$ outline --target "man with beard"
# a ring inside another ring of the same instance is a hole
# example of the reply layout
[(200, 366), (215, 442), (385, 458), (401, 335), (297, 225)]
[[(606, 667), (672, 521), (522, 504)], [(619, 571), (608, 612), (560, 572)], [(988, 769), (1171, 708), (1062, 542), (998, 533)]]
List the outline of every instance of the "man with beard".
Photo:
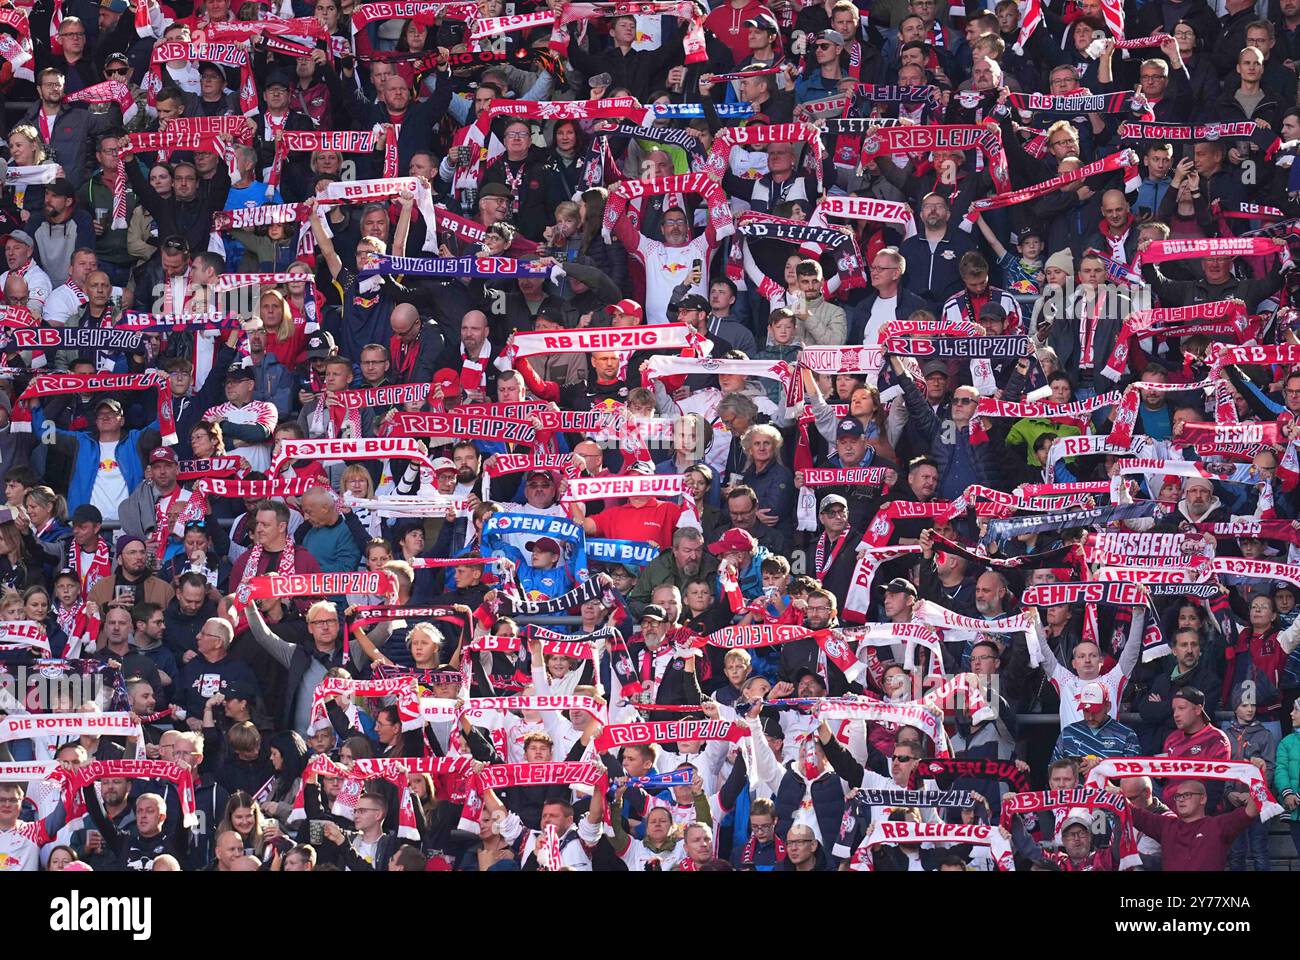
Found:
[(846, 596), (851, 582), (857, 558), (857, 547), (861, 540), (861, 534), (850, 527), (848, 502), (843, 496), (833, 493), (822, 497), (819, 510), (822, 532), (814, 545), (812, 573), (833, 596)]
[(115, 576), (102, 578), (89, 591), (87, 599), (104, 610), (111, 602), (120, 601), (132, 606), (142, 602), (148, 602), (164, 606), (171, 600), (172, 592), (164, 582), (150, 573), (146, 546), (144, 541), (138, 536), (125, 535), (119, 539), (117, 545), (119, 564)]
[(937, 193), (931, 193), (922, 198), (919, 219), (923, 228), (918, 234), (904, 241), (899, 250), (908, 268), (902, 279), (902, 288), (924, 299), (929, 307), (937, 312), (937, 308), (949, 294), (961, 285), (957, 267), (962, 256), (973, 248), (972, 241), (962, 230), (950, 229), (951, 209), (947, 198)]
[[(830, 695), (837, 696), (860, 689), (858, 685), (850, 683), (839, 668), (826, 656), (817, 640), (810, 636), (783, 644), (780, 648), (779, 676), (781, 680), (794, 683), (801, 670), (809, 670), (816, 674), (816, 679), (826, 678)], [(838, 626), (835, 594), (825, 588), (812, 591), (808, 594), (804, 611), (804, 627), (811, 631), (834, 629)]]
[(627, 599), (634, 612), (650, 602), (653, 589), (665, 584), (675, 585), (683, 593), (691, 580), (703, 578), (711, 579), (716, 576), (718, 565), (716, 558), (705, 551), (703, 534), (697, 528), (684, 527), (674, 530), (671, 549), (662, 551), (659, 556), (644, 568), (633, 590)]

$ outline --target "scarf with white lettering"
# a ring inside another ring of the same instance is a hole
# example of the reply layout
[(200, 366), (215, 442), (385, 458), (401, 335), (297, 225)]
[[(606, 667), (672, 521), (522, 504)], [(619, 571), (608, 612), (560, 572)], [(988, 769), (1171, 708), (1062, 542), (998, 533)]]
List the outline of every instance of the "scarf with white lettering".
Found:
[(183, 824), (186, 828), (194, 829), (200, 825), (196, 810), (192, 770), (188, 767), (161, 760), (132, 760), (124, 759), (107, 761), (99, 760), (73, 768), (63, 773), (71, 791), (79, 791), (104, 777), (152, 780), (167, 780), (176, 788)]
[(394, 697), (403, 731), (418, 730), (421, 725), (418, 684), (413, 674), (386, 679), (357, 680), (339, 677), (325, 677), (317, 685), (313, 692), (307, 732), (309, 736), (330, 725), (325, 700), (335, 696), (378, 698)]
[(1123, 168), (1132, 169), (1136, 167), (1137, 157), (1132, 150), (1123, 150), (1084, 166), (1033, 185), (1008, 192), (1000, 192), (997, 196), (973, 200), (961, 224), (961, 229), (970, 232), (974, 223), (983, 212), (1023, 203), (1053, 192), (1065, 185)]
[(624, 180), (610, 188), (602, 224), (602, 231), (607, 243), (611, 240), (613, 227), (621, 218), (627, 217), (631, 200), (647, 196), (690, 193), (701, 195), (709, 211), (709, 219), (715, 240), (729, 236), (735, 231), (730, 205), (721, 186), (706, 174), (687, 174), (656, 178), (646, 181)]
[(557, 353), (589, 353), (611, 351), (691, 350), (697, 354), (704, 352), (701, 347), (708, 343), (689, 325), (681, 323), (666, 323), (656, 325), (612, 328), (594, 328), (541, 332), (520, 332), (512, 335), (506, 347), (506, 355), (511, 358)]
[(432, 477), (432, 464), (423, 445), (414, 439), (407, 437), (394, 437), (384, 438), (363, 437), (359, 438), (321, 440), (287, 439), (282, 441), (279, 455), (273, 460), (269, 472), (275, 474), (286, 463), (298, 460), (344, 460), (401, 459), (414, 461), (429, 472), (430, 482)]
[(804, 164), (814, 168), (819, 194), (823, 192), (823, 147), (820, 132), (817, 127), (809, 123), (783, 123), (779, 124), (754, 124), (743, 126), (724, 126), (715, 136), (710, 153), (705, 165), (705, 171), (719, 182), (726, 171), (731, 149), (738, 145), (750, 145), (780, 143), (804, 144), (810, 152), (804, 156)]
[(1137, 852), (1136, 835), (1132, 825), (1128, 802), (1122, 794), (1091, 787), (1083, 788), (1014, 793), (1004, 797), (1000, 818), (1000, 827), (1010, 830), (1013, 816), (1050, 810), (1068, 810), (1079, 808), (1090, 810), (1105, 810), (1115, 815), (1119, 822), (1120, 836), (1120, 869), (1127, 869), (1141, 865)]
[(398, 411), (390, 422), (389, 431), (394, 438), (420, 438), (443, 437), (458, 439), (465, 438), (509, 442), (532, 447), (536, 441), (535, 427), (526, 420), (499, 417), (463, 416), (458, 409), (448, 413), (414, 413), (406, 411)]
[(139, 111), (129, 86), (121, 81), (114, 80), (95, 84), (65, 96), (64, 103), (82, 102), (99, 104), (106, 103), (117, 103), (121, 110), (123, 123), (129, 124)]
[(259, 112), (256, 87), (254, 83), (251, 68), (249, 50), (245, 45), (237, 43), (206, 43), (160, 42), (155, 45), (152, 52), (150, 69), (142, 84), (147, 94), (149, 106), (156, 106), (156, 98), (163, 88), (162, 64), (177, 62), (211, 62), (224, 67), (238, 67), (240, 72), (240, 87), (239, 91), (240, 109), (244, 117), (251, 117)]
[(928, 153), (934, 150), (963, 150), (978, 149), (983, 155), (998, 193), (1009, 193), (1011, 189), (999, 127), (991, 120), (982, 125), (916, 125), (879, 128), (864, 136), (861, 162), (865, 163), (877, 157), (916, 153)]
[(105, 713), (77, 713), (11, 714), (0, 719), (0, 742), (37, 737), (54, 737), (109, 736), (140, 737), (139, 719), (133, 714), (126, 712)]
[(496, 791), (521, 786), (542, 786), (554, 784), (563, 784), (589, 792), (596, 789), (606, 790), (608, 776), (604, 764), (584, 762), (558, 762), (554, 763), (531, 763), (493, 764), (470, 776), (467, 796), (458, 828), (477, 834), (483, 805), (482, 794), (489, 789)]
[(551, 50), (563, 55), (568, 49), (568, 40), (562, 28), (572, 22), (602, 17), (629, 16), (672, 16), (689, 21), (682, 41), (686, 64), (705, 62), (708, 58), (703, 20), (698, 6), (689, 0), (619, 0), (619, 2), (570, 2), (565, 4), (561, 13), (554, 23), (550, 43)]
[[(324, 596), (338, 596), (350, 594), (375, 595), (387, 595), (396, 592), (396, 582), (392, 574), (386, 571), (346, 572), (261, 575), (243, 579), (238, 592), (241, 604), (254, 599)], [(284, 553), (291, 553), (291, 548), (287, 546)]]
[(916, 234), (915, 216), (910, 205), (904, 202), (872, 198), (840, 196), (826, 196), (820, 201), (809, 219), (809, 224), (813, 226), (827, 226), (827, 217), (859, 220), (888, 225), (900, 231), (906, 240)]
[(1121, 124), (1119, 131), (1120, 138), (1125, 140), (1146, 141), (1198, 141), (1222, 138), (1226, 140), (1248, 138), (1256, 134), (1257, 128), (1253, 121), (1225, 123), (1213, 123), (1201, 125), (1180, 125), (1128, 122)]
[(178, 442), (172, 410), (170, 382), (166, 374), (155, 372), (136, 374), (44, 374), (33, 377), (20, 399), (25, 400), (37, 397), (86, 393), (114, 393), (122, 391), (157, 390), (157, 413), (162, 442), (170, 445)]
[(314, 486), (328, 486), (327, 482), (321, 477), (277, 477), (264, 480), (238, 480), (224, 479), (213, 476), (205, 476), (196, 483), (194, 489), (206, 495), (242, 499), (276, 499), (301, 496)]

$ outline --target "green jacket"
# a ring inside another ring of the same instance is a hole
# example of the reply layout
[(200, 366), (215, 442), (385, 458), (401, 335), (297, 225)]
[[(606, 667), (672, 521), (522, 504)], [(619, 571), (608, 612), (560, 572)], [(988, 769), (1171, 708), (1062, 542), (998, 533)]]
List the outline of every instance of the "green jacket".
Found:
[(698, 573), (689, 577), (680, 571), (676, 563), (675, 557), (670, 548), (663, 550), (657, 558), (646, 565), (627, 599), (632, 606), (634, 615), (639, 615), (641, 608), (650, 603), (653, 589), (664, 584), (676, 585), (684, 594), (687, 582), (691, 579), (705, 579), (711, 581), (716, 576), (718, 568), (718, 559), (705, 548)]
[[(1300, 794), (1300, 731), (1294, 731), (1280, 741), (1277, 749), (1276, 762), (1274, 773), (1274, 788), (1277, 799), (1281, 802), (1287, 794)], [(1300, 820), (1300, 807), (1288, 814), (1292, 821)]]

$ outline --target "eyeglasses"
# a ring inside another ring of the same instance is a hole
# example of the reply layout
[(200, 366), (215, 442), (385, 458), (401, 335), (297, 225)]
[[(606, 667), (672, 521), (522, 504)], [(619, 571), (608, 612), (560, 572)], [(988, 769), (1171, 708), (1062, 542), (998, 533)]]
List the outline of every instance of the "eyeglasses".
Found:
[(83, 31), (70, 31), (59, 33), (60, 39), (73, 38), (85, 38), (87, 34)]
[(505, 133), (505, 139), (529, 139), (530, 133), (516, 131), (514, 132)]
[(902, 763), (909, 763), (914, 762), (919, 758), (910, 756), (900, 756), (896, 754), (891, 758), (893, 762)]
[(1049, 141), (1048, 146), (1050, 147), (1067, 146), (1071, 146), (1076, 142), (1072, 139), (1066, 138), (1064, 139), (1060, 139)]
[(975, 398), (955, 397), (952, 401), (953, 404), (968, 405), (976, 404), (978, 402)]
[(119, 68), (106, 69), (105, 74), (109, 76), (128, 76), (131, 72), (128, 67)]
[(1193, 791), (1183, 791), (1173, 795), (1175, 800), (1182, 800), (1190, 798), (1202, 796), (1201, 793)]
[[(894, 270), (898, 270), (900, 268), (896, 265), (892, 265), (886, 264), (882, 265), (872, 264), (869, 268), (871, 272), (882, 272)], [(931, 208), (935, 210), (940, 208)]]
[(841, 516), (847, 514), (847, 509), (841, 505), (836, 505), (827, 508), (821, 511), (823, 515), (834, 516)]
[(307, 625), (320, 625), (337, 624), (337, 619), (331, 618), (320, 618), (315, 620), (309, 620)]
[(797, 839), (793, 840), (786, 840), (786, 846), (801, 845), (808, 845), (816, 842), (812, 839)]
[(660, 223), (664, 226), (685, 226), (687, 222), (685, 219), (677, 218), (671, 219), (663, 219)]

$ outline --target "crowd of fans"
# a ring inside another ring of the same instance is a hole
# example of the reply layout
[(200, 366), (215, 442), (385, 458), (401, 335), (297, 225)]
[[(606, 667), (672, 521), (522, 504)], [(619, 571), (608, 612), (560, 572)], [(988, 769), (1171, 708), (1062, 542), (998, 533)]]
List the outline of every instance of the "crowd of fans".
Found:
[(571, 3), (158, 0), (0, 4), (0, 84), (8, 105), (0, 366), (0, 870), (1269, 870), (1271, 820), (1285, 818), (1300, 851), (1300, 560), (1300, 337), (1290, 245), (1300, 219), (1292, 162), (1300, 148), (1300, 0), (1001, 0), (991, 9), (936, 0)]

